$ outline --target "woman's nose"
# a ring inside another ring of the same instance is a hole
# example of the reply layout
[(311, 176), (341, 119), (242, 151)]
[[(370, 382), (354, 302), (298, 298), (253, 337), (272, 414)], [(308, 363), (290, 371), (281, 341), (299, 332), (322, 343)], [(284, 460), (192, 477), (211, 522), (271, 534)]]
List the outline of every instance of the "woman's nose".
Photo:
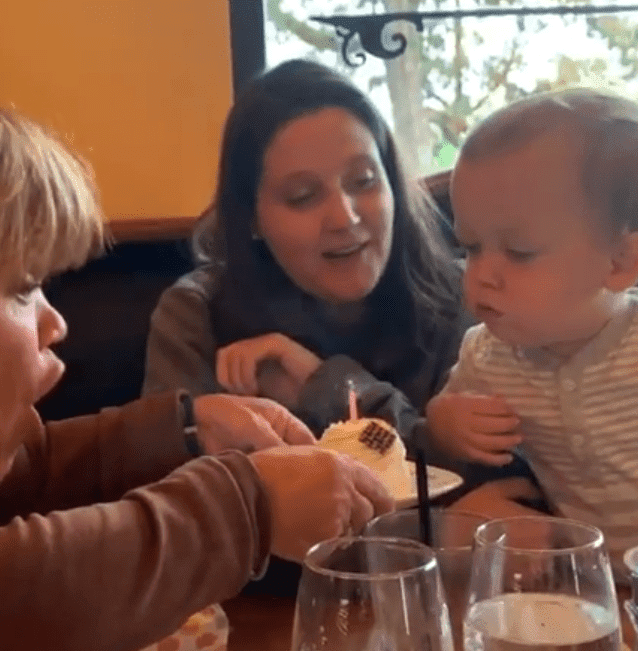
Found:
[(38, 329), (39, 341), (41, 349), (46, 348), (65, 339), (67, 335), (68, 329), (67, 324), (63, 316), (43, 297), (40, 309), (38, 323)]
[(356, 201), (348, 194), (342, 190), (338, 190), (333, 193), (327, 207), (325, 222), (329, 230), (339, 230), (349, 228), (360, 223), (361, 219), (356, 210)]

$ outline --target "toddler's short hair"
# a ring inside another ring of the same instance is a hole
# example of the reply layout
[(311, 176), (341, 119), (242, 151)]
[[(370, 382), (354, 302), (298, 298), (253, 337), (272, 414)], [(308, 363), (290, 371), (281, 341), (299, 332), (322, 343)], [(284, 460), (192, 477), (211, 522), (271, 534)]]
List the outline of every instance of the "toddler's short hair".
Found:
[(39, 282), (52, 275), (68, 269), (81, 267), (90, 256), (103, 250), (103, 217), (90, 167), (79, 158), (75, 156), (56, 138), (42, 127), (21, 116), (0, 109), (0, 291), (8, 292), (16, 290), (27, 281)]
[(623, 98), (586, 89), (572, 89), (535, 95), (510, 105), (492, 114), (469, 135), (461, 149), (460, 156), (469, 161), (476, 161), (495, 155), (513, 153), (541, 136), (554, 132), (566, 133), (580, 153), (583, 191), (590, 203), (600, 214), (605, 223), (599, 224), (610, 238), (617, 238), (624, 230), (638, 231), (638, 104)]

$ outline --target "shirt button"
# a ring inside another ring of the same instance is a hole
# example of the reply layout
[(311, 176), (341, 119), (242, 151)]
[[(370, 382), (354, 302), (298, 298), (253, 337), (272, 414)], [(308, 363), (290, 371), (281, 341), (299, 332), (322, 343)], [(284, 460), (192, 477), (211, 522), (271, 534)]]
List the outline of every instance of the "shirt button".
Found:
[(576, 383), (573, 379), (569, 378), (567, 378), (562, 381), (562, 385), (565, 390), (570, 392), (575, 390), (576, 388)]

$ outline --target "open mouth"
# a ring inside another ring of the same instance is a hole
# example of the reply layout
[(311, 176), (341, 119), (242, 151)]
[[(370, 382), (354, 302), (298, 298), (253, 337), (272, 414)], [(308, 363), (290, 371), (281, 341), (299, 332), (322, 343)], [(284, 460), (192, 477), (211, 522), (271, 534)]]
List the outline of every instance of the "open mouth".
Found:
[(368, 242), (364, 242), (351, 245), (347, 247), (325, 251), (322, 254), (323, 257), (330, 260), (335, 260), (347, 258), (355, 255), (361, 252), (368, 244)]
[(477, 317), (481, 320), (496, 319), (503, 316), (503, 312), (501, 312), (487, 305), (483, 304), (477, 304), (475, 308), (475, 313)]

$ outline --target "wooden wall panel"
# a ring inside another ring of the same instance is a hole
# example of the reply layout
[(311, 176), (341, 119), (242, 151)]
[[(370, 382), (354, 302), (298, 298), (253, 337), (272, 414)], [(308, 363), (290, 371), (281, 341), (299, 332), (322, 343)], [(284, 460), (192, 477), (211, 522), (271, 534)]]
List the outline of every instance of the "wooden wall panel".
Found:
[(121, 223), (122, 219), (192, 218), (206, 207), (214, 191), (218, 150), (222, 124), (231, 101), (231, 65), (228, 6), (226, 0), (6, 0), (0, 21), (0, 105), (11, 106), (36, 120), (48, 124), (67, 139), (74, 148), (90, 160), (95, 169), (107, 215)]

